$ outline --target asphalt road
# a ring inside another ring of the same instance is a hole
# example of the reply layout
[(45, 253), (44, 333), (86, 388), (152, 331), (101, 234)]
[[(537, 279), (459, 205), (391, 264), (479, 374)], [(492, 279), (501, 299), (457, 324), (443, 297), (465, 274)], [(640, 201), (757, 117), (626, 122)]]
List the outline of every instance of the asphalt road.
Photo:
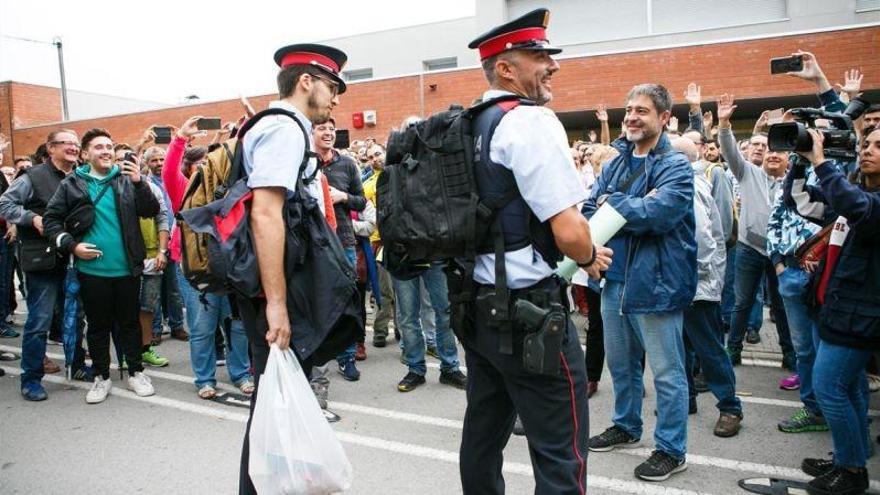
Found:
[[(0, 379), (0, 494), (236, 494), (240, 447), (248, 410), (198, 399), (193, 385), (187, 343), (166, 340), (157, 350), (172, 361), (166, 368), (148, 370), (158, 394), (142, 399), (125, 390), (125, 384), (114, 373), (114, 388), (106, 403), (88, 406), (84, 400), (87, 383), (66, 383), (61, 375), (49, 375), (44, 382), (50, 399), (39, 403), (26, 402), (19, 396), (18, 362), (0, 362), (7, 375)], [(333, 425), (355, 470), (351, 494), (461, 494), (457, 454), (465, 402), (464, 392), (439, 384), (437, 362), (429, 358), (428, 383), (409, 394), (398, 393), (395, 384), (407, 372), (399, 360), (399, 349), (393, 344), (381, 350), (368, 346), (368, 360), (358, 364), (363, 376), (359, 382), (347, 382), (333, 372), (330, 409), (343, 418)], [(589, 494), (743, 494), (736, 484), (740, 478), (769, 477), (808, 479), (797, 469), (803, 457), (825, 456), (831, 449), (830, 433), (785, 434), (776, 430), (776, 422), (794, 413), (799, 406), (797, 392), (780, 391), (776, 383), (786, 373), (768, 366), (742, 366), (737, 368), (738, 388), (745, 403), (745, 420), (739, 436), (724, 440), (711, 435), (717, 415), (711, 394), (699, 395), (699, 414), (690, 417), (688, 470), (661, 484), (642, 482), (632, 475), (633, 468), (650, 454), (652, 448), (654, 392), (649, 379), (644, 407), (645, 430), (641, 449), (589, 454)], [(507, 493), (516, 495), (534, 492), (526, 440), (513, 436), (505, 450)], [(590, 402), (590, 428), (593, 435), (609, 427), (612, 399), (610, 378), (605, 374), (598, 394)], [(868, 462), (874, 490), (880, 489), (880, 455)], [(19, 350), (20, 339), (1, 339), (1, 350)], [(873, 394), (871, 416), (880, 417), (880, 394)], [(222, 390), (233, 391), (224, 368), (218, 368), (218, 378), (227, 384)], [(49, 346), (49, 354), (61, 365), (61, 347)]]

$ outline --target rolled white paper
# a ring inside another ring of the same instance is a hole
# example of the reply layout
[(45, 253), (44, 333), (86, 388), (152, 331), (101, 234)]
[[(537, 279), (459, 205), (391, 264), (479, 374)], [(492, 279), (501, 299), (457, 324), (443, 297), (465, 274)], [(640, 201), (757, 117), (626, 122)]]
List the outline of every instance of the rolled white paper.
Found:
[[(595, 246), (604, 246), (626, 223), (626, 219), (609, 204), (606, 201), (589, 220), (590, 230), (592, 241)], [(557, 265), (556, 274), (569, 282), (579, 268), (576, 262), (567, 257)]]

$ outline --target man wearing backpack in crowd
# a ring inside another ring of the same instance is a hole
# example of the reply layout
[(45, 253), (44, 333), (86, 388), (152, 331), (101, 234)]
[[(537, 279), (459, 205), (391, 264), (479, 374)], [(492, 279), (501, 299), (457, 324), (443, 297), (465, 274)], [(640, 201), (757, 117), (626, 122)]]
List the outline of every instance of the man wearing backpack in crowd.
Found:
[[(575, 327), (568, 318), (564, 285), (554, 274), (553, 267), (563, 253), (583, 265), (607, 268), (611, 251), (593, 247), (588, 224), (575, 205), (586, 200), (586, 189), (572, 164), (566, 133), (554, 113), (543, 106), (551, 100), (550, 82), (560, 65), (550, 56), (562, 50), (550, 45), (545, 34), (550, 11), (540, 8), (487, 32), (468, 45), (478, 50), (490, 88), (481, 96), (486, 108), (473, 120), (474, 172), (481, 201), (497, 203), (492, 235), (481, 244), (472, 276), (477, 285), (475, 299), (465, 305), (471, 325), (455, 328), (465, 349), (468, 372), (467, 403), (460, 452), (461, 477), (464, 494), (504, 494), (502, 451), (510, 436), (517, 413), (521, 417), (529, 443), (537, 493), (586, 493), (586, 442), (588, 431), (587, 382), (584, 359)], [(540, 363), (524, 363), (525, 339), (537, 336), (550, 348)], [(521, 305), (544, 317), (537, 325), (518, 321), (512, 309)]]
[[(14, 181), (0, 199), (0, 214), (8, 223), (16, 225), (21, 245), (19, 260), (26, 276), (28, 316), (24, 328), (22, 342), (22, 358), (21, 393), (26, 400), (35, 401), (46, 400), (47, 394), (40, 382), (44, 374), (44, 363), (49, 362), (46, 357), (46, 341), (57, 307), (64, 307), (64, 283), (68, 267), (67, 258), (53, 256), (42, 261), (30, 253), (42, 253), (51, 243), (43, 237), (44, 225), (43, 218), (47, 205), (65, 177), (72, 173), (79, 160), (80, 144), (76, 132), (68, 130), (56, 130), (48, 135), (46, 146), (49, 156), (46, 162), (25, 170), (21, 177)], [(92, 370), (84, 364), (85, 352), (78, 341), (74, 356), (74, 377), (84, 381), (93, 381)]]
[[(358, 168), (353, 159), (339, 154), (334, 148), (336, 137), (335, 119), (330, 118), (313, 121), (313, 141), (321, 171), (328, 179), (330, 196), (337, 221), (336, 232), (343, 246), (346, 255), (352, 266), (356, 266), (356, 242), (353, 230), (351, 216), (352, 211), (359, 212), (364, 210), (366, 202)], [(347, 381), (357, 381), (361, 376), (355, 365), (356, 354), (359, 360), (366, 358), (363, 342), (353, 345), (337, 357), (338, 371)], [(327, 368), (323, 365), (320, 369), (322, 383), (329, 386), (329, 381), (325, 382)]]
[(82, 155), (86, 163), (63, 181), (47, 206), (45, 218), (45, 235), (63, 254), (74, 254), (81, 287), (81, 296), (88, 323), (87, 339), (95, 370), (95, 381), (86, 396), (86, 403), (93, 404), (103, 402), (111, 391), (110, 368), (110, 339), (112, 327), (116, 324), (128, 367), (128, 388), (141, 397), (155, 394), (150, 378), (143, 373), (141, 332), (138, 321), (140, 281), (146, 255), (144, 239), (140, 230), (139, 218), (151, 218), (159, 214), (159, 203), (140, 173), (139, 167), (133, 161), (116, 164), (110, 134), (104, 129), (91, 129), (83, 135)]
[[(279, 99), (269, 103), (269, 108), (283, 109), (294, 114), (300, 124), (287, 115), (268, 115), (256, 122), (243, 139), (244, 168), (247, 175), (247, 183), (253, 194), (250, 216), (250, 224), (264, 298), (247, 300), (238, 297), (239, 309), (251, 347), (256, 383), (250, 413), (252, 419), (254, 405), (258, 399), (260, 379), (265, 370), (271, 343), (284, 350), (291, 345), (291, 326), (288, 311), (288, 296), (284, 254), (286, 230), (284, 214), (287, 200), (296, 191), (300, 164), (306, 151), (311, 150), (311, 121), (326, 121), (347, 87), (339, 74), (348, 57), (336, 48), (315, 44), (298, 44), (281, 48), (275, 54), (275, 62), (281, 69), (277, 77)], [(256, 494), (248, 471), (250, 417), (242, 449), (239, 489), (240, 494)], [(320, 181), (313, 181), (305, 185), (307, 192), (323, 210), (324, 201)], [(303, 175), (314, 176), (318, 170), (316, 160), (310, 158)], [(305, 358), (301, 367), (308, 373), (311, 368), (311, 361)]]
[[(195, 387), (200, 398), (207, 400), (216, 398), (217, 338), (216, 329), (232, 316), (229, 296), (207, 292), (200, 293), (187, 280), (181, 271), (178, 275), (179, 287), (184, 298), (187, 322), (190, 331), (189, 338), (190, 362), (193, 370)], [(207, 148), (199, 147), (186, 148), (186, 144), (199, 132), (197, 122), (202, 117), (192, 116), (182, 124), (169, 145), (166, 159), (162, 171), (162, 180), (170, 200), (170, 209), (173, 214), (178, 214), (184, 204), (190, 178), (195, 174), (205, 173), (204, 168), (207, 162)], [(239, 319), (232, 319), (228, 331), (228, 350), (225, 354), (227, 369), (230, 379), (241, 392), (247, 395), (253, 393), (254, 383), (249, 370), (248, 343), (242, 323)], [(182, 248), (187, 242), (183, 239), (181, 221), (172, 236), (170, 246), (170, 259), (180, 260), (183, 267)], [(198, 184), (198, 178), (192, 182)]]
[[(613, 425), (589, 441), (590, 451), (603, 452), (639, 443), (642, 433), (643, 366), (640, 357), (645, 354), (653, 372), (657, 401), (657, 422), (654, 433), (656, 448), (647, 460), (635, 468), (634, 475), (648, 481), (662, 481), (686, 469), (688, 394), (683, 337), (683, 311), (694, 301), (697, 285), (697, 247), (693, 206), (694, 172), (686, 157), (673, 149), (664, 131), (671, 116), (672, 99), (665, 87), (657, 84), (641, 84), (632, 88), (627, 96), (624, 123), (625, 136), (611, 144), (622, 154), (605, 165), (582, 212), (591, 217), (604, 202), (628, 221), (607, 245), (614, 250), (614, 261), (605, 275), (606, 282), (602, 294), (602, 313), (607, 364), (612, 378), (615, 399)], [(596, 280), (601, 274), (593, 268), (589, 274)]]

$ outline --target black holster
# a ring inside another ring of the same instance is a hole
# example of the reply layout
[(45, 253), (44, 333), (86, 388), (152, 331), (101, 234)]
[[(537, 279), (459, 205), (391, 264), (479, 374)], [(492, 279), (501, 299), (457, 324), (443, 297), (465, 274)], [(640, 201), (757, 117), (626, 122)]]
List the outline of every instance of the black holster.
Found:
[[(567, 297), (565, 293), (565, 282), (555, 276), (546, 279), (528, 288), (511, 291), (506, 311), (497, 311), (498, 298), (494, 286), (479, 286), (474, 303), (474, 315), (486, 323), (486, 327), (498, 332), (499, 336), (499, 354), (514, 355), (513, 349), (521, 348), (524, 368), (531, 373), (555, 376), (559, 371), (560, 362), (559, 355), (565, 340), (567, 325)], [(503, 314), (511, 315), (504, 319)]]
[(567, 315), (564, 307), (558, 303), (551, 303), (550, 309), (546, 310), (538, 307), (524, 299), (520, 299), (515, 302), (514, 320), (524, 328), (522, 360), (524, 369), (532, 374), (555, 376), (559, 373), (560, 363), (560, 355), (567, 326)]

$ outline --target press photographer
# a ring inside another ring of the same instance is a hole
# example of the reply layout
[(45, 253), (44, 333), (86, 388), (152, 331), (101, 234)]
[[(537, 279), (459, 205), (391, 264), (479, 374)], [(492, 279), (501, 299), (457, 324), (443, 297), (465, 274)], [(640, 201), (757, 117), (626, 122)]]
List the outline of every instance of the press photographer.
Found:
[[(880, 260), (880, 128), (870, 127), (865, 130), (859, 157), (859, 168), (854, 182), (850, 182), (842, 172), (833, 167), (825, 152), (823, 133), (816, 129), (807, 130), (812, 145), (810, 150), (797, 152), (811, 163), (819, 179), (819, 187), (806, 186), (805, 194), (812, 203), (798, 208), (799, 213), (808, 211), (827, 217), (831, 211), (838, 216), (814, 277), (815, 299), (819, 309), (818, 325), (819, 339), (813, 377), (816, 397), (832, 433), (834, 451), (832, 459), (805, 459), (801, 468), (817, 477), (808, 486), (826, 493), (859, 493), (868, 487), (868, 475), (864, 465), (871, 451), (867, 418), (868, 388), (864, 369), (872, 353), (880, 349)], [(798, 163), (792, 170), (792, 177), (802, 172), (803, 164)], [(795, 188), (790, 196), (800, 193), (800, 188)]]

